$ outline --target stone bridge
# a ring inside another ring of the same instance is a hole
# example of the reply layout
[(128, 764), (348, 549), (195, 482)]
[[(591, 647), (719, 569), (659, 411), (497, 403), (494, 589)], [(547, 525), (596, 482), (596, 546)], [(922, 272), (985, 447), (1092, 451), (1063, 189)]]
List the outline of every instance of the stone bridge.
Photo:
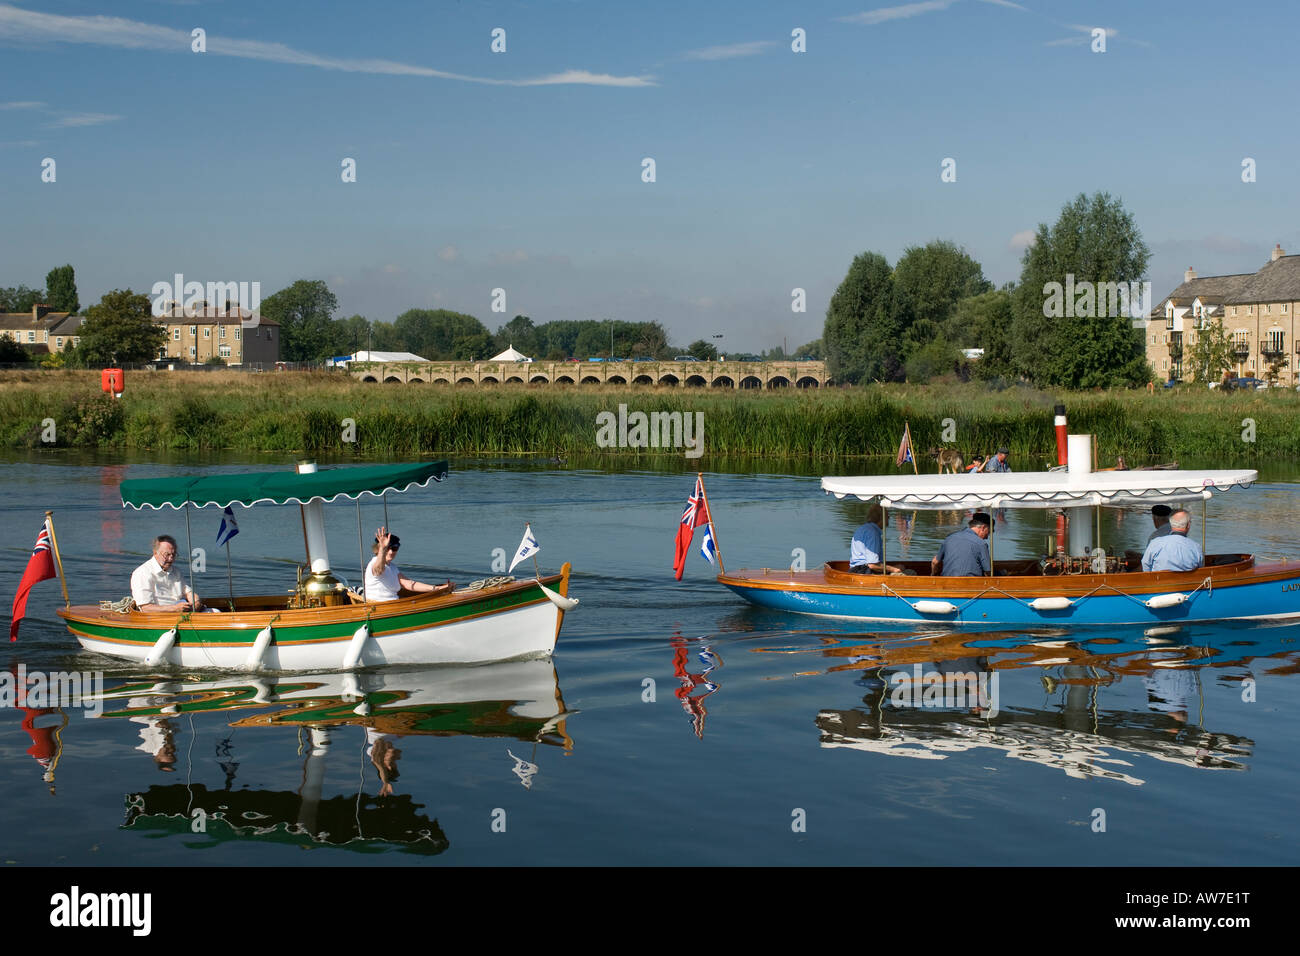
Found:
[(764, 362), (721, 361), (679, 362), (675, 361), (527, 362), (481, 362), (350, 363), (350, 376), (365, 382), (414, 384), (471, 385), (527, 384), (532, 385), (627, 385), (742, 389), (815, 388), (827, 386), (830, 381), (824, 361), (786, 361)]

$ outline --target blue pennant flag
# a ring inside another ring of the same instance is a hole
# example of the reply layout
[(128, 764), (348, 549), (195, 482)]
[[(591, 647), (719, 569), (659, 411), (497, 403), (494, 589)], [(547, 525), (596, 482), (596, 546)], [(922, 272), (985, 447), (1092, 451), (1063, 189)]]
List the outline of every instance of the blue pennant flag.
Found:
[(712, 564), (716, 564), (716, 547), (713, 539), (712, 526), (707, 526), (705, 536), (702, 543), (701, 550), (702, 556)]
[(220, 547), (228, 543), (230, 539), (240, 532), (230, 507), (226, 506), (224, 510), (222, 519), (217, 538), (217, 546)]

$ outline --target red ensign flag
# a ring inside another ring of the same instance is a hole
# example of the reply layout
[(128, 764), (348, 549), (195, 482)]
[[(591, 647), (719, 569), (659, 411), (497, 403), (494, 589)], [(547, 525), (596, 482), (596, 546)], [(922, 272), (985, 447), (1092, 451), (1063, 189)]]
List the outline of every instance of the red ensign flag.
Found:
[(14, 600), (10, 633), (11, 642), (16, 641), (20, 622), (24, 616), (29, 592), (33, 585), (41, 581), (56, 577), (56, 573), (50, 543), (48, 522), (43, 524), (37, 537), (34, 549), (20, 583)]
[(686, 508), (682, 516), (677, 533), (674, 563), (675, 579), (682, 580), (686, 558), (691, 546), (695, 528), (708, 523), (709, 519), (701, 479), (698, 475), (694, 491), (688, 500)]

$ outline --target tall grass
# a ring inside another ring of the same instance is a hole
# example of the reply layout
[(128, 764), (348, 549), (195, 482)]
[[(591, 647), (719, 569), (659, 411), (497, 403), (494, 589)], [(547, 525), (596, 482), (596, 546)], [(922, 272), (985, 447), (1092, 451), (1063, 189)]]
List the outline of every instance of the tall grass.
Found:
[(614, 387), (497, 386), (476, 388), (360, 383), (337, 374), (129, 373), (124, 397), (117, 401), (99, 394), (97, 374), (76, 371), (0, 372), (0, 444), (11, 447), (41, 447), (50, 418), (56, 423), (56, 444), (151, 450), (220, 449), (385, 458), (437, 455), (467, 455), (649, 457), (654, 450), (596, 447), (596, 415), (625, 404), (630, 411), (704, 413), (704, 455), (818, 460), (894, 455), (906, 421), (922, 458), (931, 445), (988, 455), (1005, 443), (1018, 470), (1043, 466), (1054, 453), (1052, 405), (1065, 402), (1072, 431), (1094, 433), (1103, 465), (1122, 454), (1133, 463), (1186, 457), (1236, 463), (1300, 456), (1300, 396), (1289, 390), (1224, 394), (1192, 388), (1150, 393), (1120, 391), (1055, 395), (1026, 389), (990, 391), (978, 386), (881, 386), (813, 391), (750, 392)]

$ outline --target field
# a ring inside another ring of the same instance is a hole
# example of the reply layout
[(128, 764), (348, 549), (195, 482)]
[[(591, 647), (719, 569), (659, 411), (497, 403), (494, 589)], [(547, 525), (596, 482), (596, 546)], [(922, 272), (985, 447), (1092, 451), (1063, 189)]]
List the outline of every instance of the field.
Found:
[(772, 393), (645, 388), (525, 386), (465, 387), (361, 384), (338, 373), (128, 372), (124, 397), (116, 401), (100, 393), (98, 372), (56, 371), (0, 371), (0, 444), (12, 448), (92, 446), (139, 450), (222, 450), (310, 454), (333, 458), (389, 459), (436, 455), (476, 456), (487, 455), (639, 459), (663, 451), (597, 447), (597, 413), (628, 411), (704, 413), (704, 463), (717, 456), (817, 461), (875, 456), (893, 458), (906, 420), (921, 455), (932, 445), (988, 454), (1005, 444), (1018, 471), (1041, 467), (1054, 452), (1053, 404), (1066, 404), (1071, 431), (1096, 434), (1102, 467), (1121, 454), (1132, 464), (1188, 458), (1209, 459), (1224, 464), (1295, 458), (1300, 454), (1300, 398), (1292, 389), (1222, 394), (1195, 385), (1166, 390), (1050, 394), (1022, 387), (991, 391), (981, 386), (875, 386)]

